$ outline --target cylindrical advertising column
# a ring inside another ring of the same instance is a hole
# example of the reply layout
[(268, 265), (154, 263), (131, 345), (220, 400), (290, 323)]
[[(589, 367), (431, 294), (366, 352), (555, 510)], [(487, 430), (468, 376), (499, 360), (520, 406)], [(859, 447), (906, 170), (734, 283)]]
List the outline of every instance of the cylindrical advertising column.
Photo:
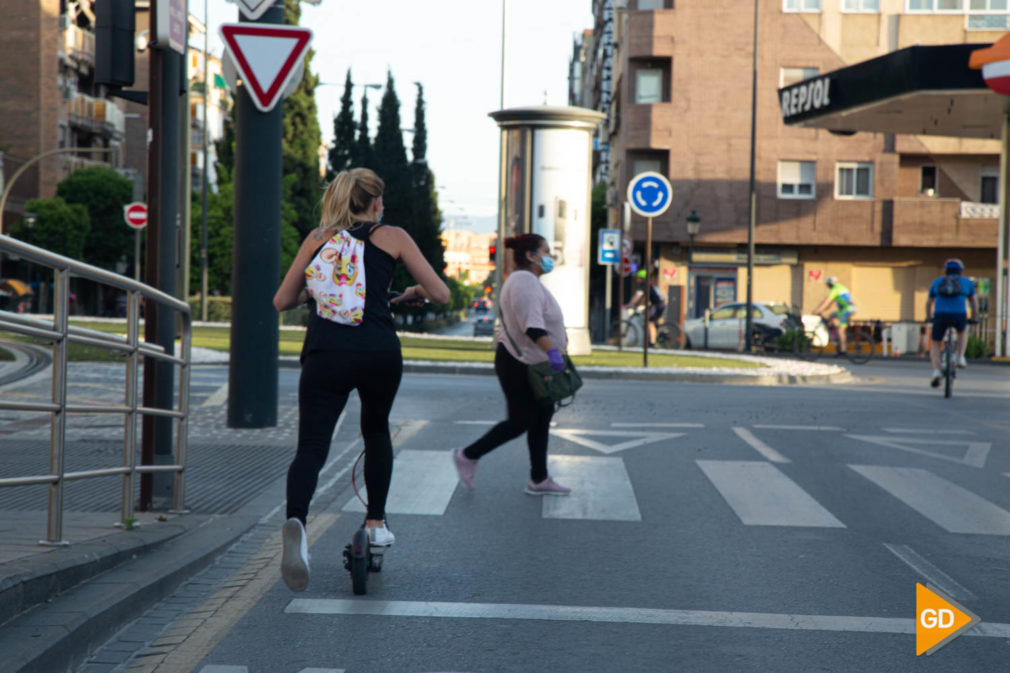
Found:
[(588, 298), (590, 254), (590, 189), (592, 165), (592, 132), (606, 116), (593, 110), (574, 107), (539, 106), (501, 110), (490, 114), (499, 125), (505, 138), (505, 150), (502, 159), (504, 217), (499, 220), (499, 242), (512, 235), (530, 232), (540, 234), (548, 241), (555, 260), (555, 271), (542, 277), (542, 281), (556, 298), (562, 309), (568, 334), (570, 354), (588, 354), (591, 350), (588, 326)]

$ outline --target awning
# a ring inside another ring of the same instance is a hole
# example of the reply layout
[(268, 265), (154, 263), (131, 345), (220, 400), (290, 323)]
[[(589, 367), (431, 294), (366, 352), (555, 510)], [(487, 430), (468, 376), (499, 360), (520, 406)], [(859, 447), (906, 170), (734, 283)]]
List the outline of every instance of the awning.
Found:
[(981, 72), (969, 66), (971, 52), (990, 45), (986, 43), (910, 47), (788, 86), (778, 90), (782, 118), (785, 124), (821, 128), (841, 133), (874, 132), (997, 139), (1001, 138), (1001, 127), (1009, 99), (987, 88)]
[(19, 297), (33, 293), (30, 287), (23, 281), (15, 279), (0, 279), (0, 290), (4, 291), (15, 296)]

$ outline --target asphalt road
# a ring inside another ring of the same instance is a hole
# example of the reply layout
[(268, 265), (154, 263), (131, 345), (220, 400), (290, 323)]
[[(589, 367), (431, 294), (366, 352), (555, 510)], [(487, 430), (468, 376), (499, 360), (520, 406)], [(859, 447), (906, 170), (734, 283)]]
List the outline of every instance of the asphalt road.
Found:
[[(177, 633), (226, 585), (232, 592), (195, 638), (163, 638), (148, 649), (175, 657), (171, 671), (207, 673), (594, 671), (941, 671), (1007, 671), (1010, 615), (1010, 368), (971, 367), (960, 376), (952, 400), (926, 385), (927, 367), (922, 362), (875, 363), (853, 370), (862, 379), (845, 385), (767, 387), (588, 380), (575, 405), (558, 413), (551, 441), (551, 470), (556, 479), (576, 489), (569, 498), (542, 499), (523, 494), (529, 464), (520, 439), (482, 459), (473, 492), (456, 482), (448, 451), (477, 437), (505, 411), (495, 378), (411, 374), (404, 379), (394, 410), (397, 456), (388, 517), (397, 539), (381, 574), (371, 575), (368, 596), (354, 597), (340, 554), (361, 520), (346, 471), (357, 450), (357, 404), (348, 405), (310, 522), (312, 577), (308, 591), (295, 595), (282, 584), (271, 556), (281, 514), (268, 514), (257, 539), (229, 558), (235, 574), (200, 580), (167, 599), (166, 631)], [(931, 583), (981, 617), (983, 623), (930, 656), (915, 657), (914, 615), (916, 582)], [(282, 405), (293, 405), (297, 372), (281, 371)], [(80, 671), (103, 670), (93, 661)]]

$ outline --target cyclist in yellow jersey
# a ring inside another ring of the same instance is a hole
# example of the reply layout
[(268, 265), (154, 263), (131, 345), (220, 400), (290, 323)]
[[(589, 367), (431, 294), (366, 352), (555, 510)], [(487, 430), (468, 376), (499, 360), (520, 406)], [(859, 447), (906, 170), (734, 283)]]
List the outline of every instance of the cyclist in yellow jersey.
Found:
[(837, 327), (840, 353), (847, 352), (847, 340), (846, 329), (852, 315), (855, 311), (854, 303), (850, 292), (847, 287), (840, 283), (836, 276), (829, 276), (825, 281), (829, 289), (828, 294), (813, 312), (819, 314), (833, 302), (837, 305), (837, 309), (830, 318), (830, 322)]

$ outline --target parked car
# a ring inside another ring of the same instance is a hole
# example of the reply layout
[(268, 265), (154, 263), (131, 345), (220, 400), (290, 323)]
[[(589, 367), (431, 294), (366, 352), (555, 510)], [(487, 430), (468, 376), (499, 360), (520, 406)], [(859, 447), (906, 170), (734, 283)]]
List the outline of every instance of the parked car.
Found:
[[(707, 342), (708, 348), (737, 350), (744, 342), (744, 332), (746, 320), (746, 302), (736, 302), (723, 305), (712, 311), (709, 317), (708, 336)], [(753, 305), (752, 322), (758, 344), (774, 345), (775, 338), (790, 329), (803, 329), (803, 318), (793, 312), (787, 304), (779, 302), (755, 302)], [(694, 318), (684, 321), (685, 348), (705, 348), (705, 318)]]
[(494, 336), (494, 316), (491, 314), (485, 313), (478, 316), (475, 321), (473, 335), (476, 336)]

